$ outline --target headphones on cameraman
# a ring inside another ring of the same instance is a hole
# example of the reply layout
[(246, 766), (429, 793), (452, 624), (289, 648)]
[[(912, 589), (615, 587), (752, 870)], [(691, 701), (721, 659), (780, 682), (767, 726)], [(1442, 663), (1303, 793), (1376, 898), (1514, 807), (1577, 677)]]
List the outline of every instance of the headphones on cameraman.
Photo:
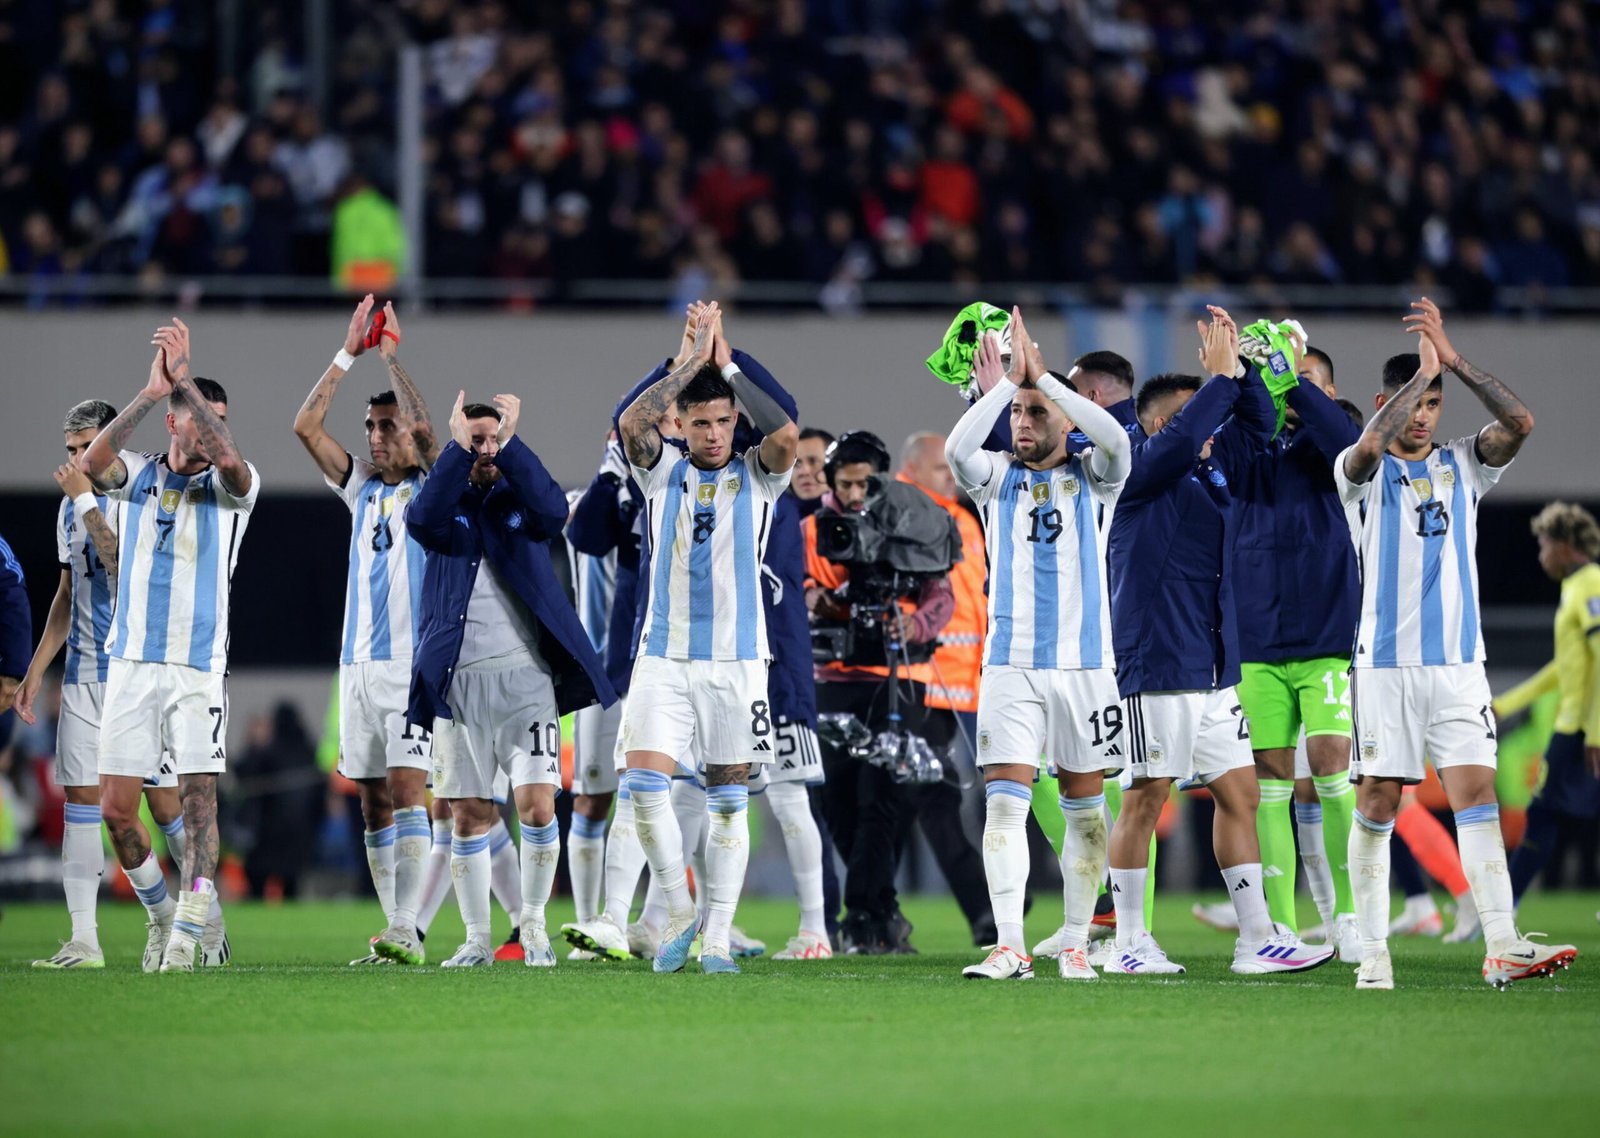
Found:
[(841, 464), (841, 454), (847, 450), (856, 453), (845, 457), (851, 462), (870, 461), (879, 473), (887, 473), (891, 465), (890, 453), (881, 439), (873, 433), (865, 430), (845, 432), (829, 445), (824, 456), (824, 473), (830, 488), (833, 483), (835, 470)]

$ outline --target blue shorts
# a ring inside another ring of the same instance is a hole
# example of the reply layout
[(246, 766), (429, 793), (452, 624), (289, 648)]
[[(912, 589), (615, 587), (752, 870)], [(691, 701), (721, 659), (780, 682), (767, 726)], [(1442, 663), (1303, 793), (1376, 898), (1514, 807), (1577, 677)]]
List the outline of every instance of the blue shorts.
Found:
[(1585, 736), (1581, 733), (1558, 733), (1553, 735), (1545, 755), (1546, 765), (1545, 778), (1536, 798), (1548, 809), (1570, 817), (1591, 818), (1600, 815), (1600, 781), (1590, 773), (1585, 758)]

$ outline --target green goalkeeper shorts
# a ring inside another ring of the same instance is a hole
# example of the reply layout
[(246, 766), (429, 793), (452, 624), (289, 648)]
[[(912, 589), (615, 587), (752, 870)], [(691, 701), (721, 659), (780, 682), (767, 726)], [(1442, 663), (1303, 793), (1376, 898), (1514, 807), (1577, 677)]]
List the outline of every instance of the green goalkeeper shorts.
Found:
[(1302, 725), (1306, 736), (1351, 734), (1350, 659), (1332, 656), (1270, 663), (1243, 663), (1241, 678), (1236, 689), (1248, 720), (1253, 750), (1292, 748), (1299, 742)]

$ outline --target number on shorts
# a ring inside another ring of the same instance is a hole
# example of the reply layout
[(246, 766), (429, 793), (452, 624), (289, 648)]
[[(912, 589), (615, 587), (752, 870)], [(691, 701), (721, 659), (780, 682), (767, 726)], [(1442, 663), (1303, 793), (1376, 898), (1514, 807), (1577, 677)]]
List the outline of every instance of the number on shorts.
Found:
[(752, 716), (751, 733), (758, 737), (763, 737), (769, 734), (771, 725), (768, 703), (763, 700), (752, 701), (750, 708)]
[(419, 739), (425, 742), (431, 737), (429, 731), (419, 725), (406, 721), (404, 725), (404, 730), (401, 736), (402, 740), (410, 740)]
[(1036, 506), (1029, 514), (1032, 524), (1027, 540), (1034, 543), (1054, 544), (1064, 531), (1063, 515), (1061, 510), (1053, 508), (1047, 511)]
[(716, 514), (712, 511), (694, 513), (694, 524), (692, 538), (695, 544), (700, 544), (709, 539), (715, 527)]
[(1229, 711), (1238, 719), (1238, 740), (1250, 740), (1248, 719), (1243, 713), (1242, 705), (1235, 704)]
[[(560, 740), (559, 723), (553, 721), (544, 723), (535, 722), (528, 730), (533, 737), (531, 754), (535, 757), (558, 757), (560, 753)], [(543, 749), (541, 749), (541, 736), (543, 740)]]
[(1490, 739), (1496, 739), (1494, 721), (1491, 716), (1491, 708), (1487, 705), (1480, 707), (1480, 715), (1484, 722), (1486, 727), (1486, 737)]
[[(1120, 705), (1113, 704), (1090, 714), (1089, 721), (1095, 730), (1092, 745), (1097, 746), (1108, 743), (1119, 735), (1123, 727), (1123, 712)], [(1102, 733), (1102, 721), (1104, 729)]]
[(213, 735), (213, 744), (219, 743), (223, 725), (224, 711), (222, 707), (214, 706), (207, 709), (214, 720)]
[(1340, 701), (1338, 696), (1336, 679), (1334, 671), (1327, 671), (1322, 678), (1327, 690), (1324, 702), (1328, 705), (1337, 705)]

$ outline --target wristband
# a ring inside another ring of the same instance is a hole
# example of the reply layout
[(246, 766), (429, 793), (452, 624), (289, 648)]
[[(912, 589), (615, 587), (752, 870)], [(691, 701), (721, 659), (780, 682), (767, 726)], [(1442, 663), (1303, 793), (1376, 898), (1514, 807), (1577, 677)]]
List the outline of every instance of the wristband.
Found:
[(739, 374), (741, 370), (736, 363), (731, 362), (723, 367), (722, 366), (721, 373), (723, 378), (731, 382), (733, 374)]
[(82, 518), (91, 510), (99, 509), (99, 503), (95, 495), (91, 492), (85, 492), (73, 497), (73, 506), (77, 517)]
[(352, 368), (356, 357), (341, 347), (332, 361), (333, 365), (339, 367), (342, 371), (349, 372)]

